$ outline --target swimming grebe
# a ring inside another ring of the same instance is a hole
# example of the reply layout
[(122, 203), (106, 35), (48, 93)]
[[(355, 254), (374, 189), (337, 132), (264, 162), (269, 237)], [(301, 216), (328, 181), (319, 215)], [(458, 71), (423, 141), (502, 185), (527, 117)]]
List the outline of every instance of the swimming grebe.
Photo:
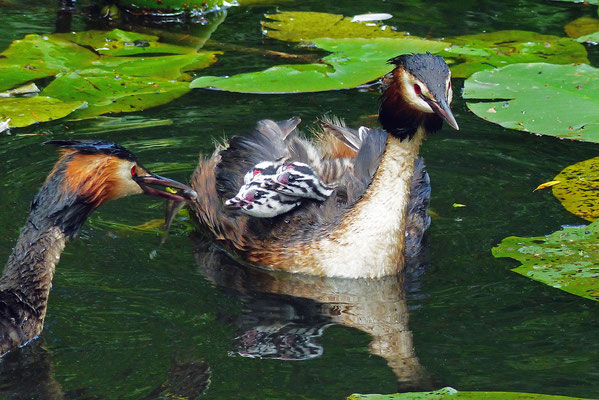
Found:
[[(451, 72), (441, 57), (429, 54), (404, 54), (388, 61), (396, 66), (383, 80), (385, 86), (379, 106), (379, 121), (384, 129), (359, 129), (353, 136), (357, 144), (351, 145), (337, 138), (337, 134), (326, 129), (314, 144), (299, 136), (295, 128), (300, 121), (296, 118), (278, 123), (268, 120), (260, 121), (254, 131), (233, 138), (209, 158), (201, 160), (192, 178), (192, 188), (203, 195), (189, 204), (200, 228), (208, 232), (223, 249), (248, 263), (289, 272), (352, 278), (385, 276), (397, 273), (403, 268), (406, 233), (410, 228), (406, 222), (412, 220), (408, 210), (422, 214), (422, 210), (415, 210), (411, 203), (427, 204), (429, 192), (425, 189), (426, 199), (411, 199), (410, 192), (419, 193), (418, 185), (413, 182), (414, 169), (420, 145), (427, 134), (441, 129), (444, 120), (455, 129), (459, 129), (449, 105), (452, 99)], [(264, 162), (299, 162), (308, 164), (333, 191), (325, 201), (308, 201), (290, 212), (271, 218), (254, 218), (226, 208), (223, 202), (235, 195), (252, 166)], [(420, 182), (427, 181), (426, 174), (418, 173)]]
[[(197, 195), (191, 188), (178, 182), (150, 173), (140, 164), (132, 153), (120, 145), (103, 141), (63, 141), (55, 140), (46, 143), (61, 147), (61, 155), (40, 191), (33, 200), (29, 215), (0, 279), (0, 355), (28, 343), (42, 332), (49, 294), (56, 265), (67, 241), (75, 237), (88, 216), (104, 202), (130, 195), (143, 193), (177, 201), (193, 200)], [(161, 190), (156, 187), (169, 188), (170, 192)]]

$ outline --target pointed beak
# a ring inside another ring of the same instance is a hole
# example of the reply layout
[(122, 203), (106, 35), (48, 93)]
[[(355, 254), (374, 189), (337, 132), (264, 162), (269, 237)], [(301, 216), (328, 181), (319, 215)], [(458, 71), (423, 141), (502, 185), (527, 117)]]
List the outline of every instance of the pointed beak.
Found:
[(453, 114), (449, 105), (445, 99), (438, 102), (432, 101), (427, 101), (427, 102), (436, 114), (443, 118), (453, 129), (459, 130), (458, 124)]
[(145, 194), (164, 198), (181, 202), (182, 201), (192, 201), (197, 198), (197, 194), (193, 189), (188, 186), (174, 180), (153, 174), (143, 176), (135, 176), (133, 178), (141, 188)]

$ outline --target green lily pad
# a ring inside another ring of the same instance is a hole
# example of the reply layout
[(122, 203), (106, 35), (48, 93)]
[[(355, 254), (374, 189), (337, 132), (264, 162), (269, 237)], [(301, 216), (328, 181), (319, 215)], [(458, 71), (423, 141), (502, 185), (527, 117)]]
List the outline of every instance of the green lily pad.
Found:
[[(463, 96), (468, 101), (467, 106), (479, 117), (507, 128), (577, 140), (599, 142), (599, 69), (586, 65), (559, 65), (540, 63), (511, 65), (495, 70), (478, 72), (465, 81)], [(479, 103), (474, 100), (484, 100)]]
[(519, 274), (573, 294), (593, 300), (599, 301), (599, 220), (587, 226), (577, 227), (566, 227), (545, 237), (534, 237), (530, 238), (516, 237), (509, 237), (505, 239), (496, 247), (492, 249), (492, 254), (496, 257), (510, 257), (520, 261), (522, 265), (512, 270)]
[(195, 51), (190, 48), (158, 42), (158, 36), (156, 36), (115, 29), (111, 31), (104, 31), (92, 30), (88, 31), (56, 34), (51, 35), (52, 37), (75, 43), (92, 48), (95, 52), (102, 55), (119, 56), (127, 56), (145, 54), (188, 54)]
[(388, 59), (403, 53), (429, 51), (433, 53), (441, 51), (448, 43), (413, 39), (397, 39), (383, 38), (363, 39), (359, 38), (347, 39), (332, 39), (324, 38), (314, 40), (315, 46), (333, 53), (322, 59), (322, 63), (312, 64), (279, 65), (263, 71), (241, 74), (228, 78), (206, 76), (195, 79), (189, 86), (193, 88), (210, 87), (229, 91), (249, 93), (282, 93), (315, 92), (331, 90), (352, 88), (376, 79), (390, 71), (390, 67), (387, 63)]
[(62, 118), (71, 113), (75, 110), (85, 105), (86, 101), (71, 101), (67, 102), (44, 96), (36, 96), (25, 98), (0, 98), (0, 122), (10, 118), (10, 127), (22, 127), (41, 122), (45, 122), (57, 119)]
[(594, 44), (599, 43), (599, 31), (596, 32), (576, 38), (577, 42), (584, 43), (589, 43)]
[[(41, 78), (56, 77), (41, 93), (46, 96), (67, 102), (87, 102), (88, 107), (77, 110), (71, 117), (75, 118), (86, 118), (110, 112), (132, 112), (167, 103), (189, 91), (188, 83), (183, 81), (190, 78), (185, 72), (205, 68), (214, 63), (219, 52), (197, 51), (193, 48), (159, 43), (156, 36), (118, 30), (108, 32), (94, 31), (43, 36), (29, 35), (24, 39), (13, 43), (0, 57), (0, 90), (13, 87), (21, 83)], [(21, 126), (12, 119), (11, 126)], [(32, 123), (38, 121), (29, 119)]]
[(448, 387), (432, 392), (418, 392), (391, 394), (392, 395), (370, 394), (365, 395), (359, 394), (353, 394), (346, 400), (592, 400), (586, 399), (570, 397), (539, 394), (506, 392), (489, 392), (459, 391)]
[(188, 83), (184, 82), (171, 81), (158, 78), (127, 76), (115, 74), (93, 75), (78, 74), (74, 72), (58, 76), (42, 93), (67, 101), (78, 101), (85, 100), (89, 103), (87, 108), (79, 109), (70, 116), (74, 119), (81, 119), (108, 113), (133, 112), (165, 104), (181, 96), (189, 91)]
[(33, 80), (53, 76), (62, 71), (76, 69), (84, 66), (99, 58), (94, 53), (76, 44), (56, 38), (51, 35), (44, 36), (27, 34), (24, 39), (14, 41), (5, 51), (0, 54), (0, 91), (10, 89), (20, 84)]
[(562, 204), (568, 211), (589, 221), (594, 221), (599, 219), (599, 156), (567, 167), (558, 174), (553, 180), (561, 182), (552, 187), (553, 194)]
[(547, 35), (527, 31), (511, 30), (448, 38), (444, 39), (453, 45), (438, 55), (453, 60), (451, 67), (453, 77), (467, 77), (476, 72), (505, 66), (509, 64), (540, 62), (546, 62), (555, 64), (588, 63), (587, 54), (585, 47), (570, 38)]
[(391, 27), (378, 23), (370, 23), (352, 22), (352, 18), (341, 15), (316, 12), (283, 12), (276, 14), (269, 14), (265, 16), (270, 20), (262, 23), (262, 29), (268, 37), (279, 40), (292, 42), (309, 41), (321, 38), (378, 38), (382, 37), (391, 38), (402, 38), (407, 37), (405, 33), (395, 31)]

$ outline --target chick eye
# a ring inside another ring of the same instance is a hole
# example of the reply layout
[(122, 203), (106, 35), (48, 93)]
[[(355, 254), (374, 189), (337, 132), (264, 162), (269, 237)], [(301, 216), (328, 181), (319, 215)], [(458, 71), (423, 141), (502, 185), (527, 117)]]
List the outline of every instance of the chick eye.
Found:
[(135, 176), (137, 171), (137, 167), (134, 165), (133, 165), (130, 172), (131, 172), (131, 176)]
[(414, 84), (414, 89), (415, 93), (419, 95), (420, 94), (422, 93), (421, 87), (417, 84)]
[(262, 171), (261, 169), (257, 169), (257, 168), (253, 170), (253, 176), (255, 176), (259, 175)]

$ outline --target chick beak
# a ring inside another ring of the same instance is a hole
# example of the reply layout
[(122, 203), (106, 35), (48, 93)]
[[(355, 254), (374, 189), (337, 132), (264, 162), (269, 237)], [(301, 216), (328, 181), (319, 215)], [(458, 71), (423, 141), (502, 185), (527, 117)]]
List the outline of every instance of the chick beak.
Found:
[(438, 101), (429, 100), (425, 98), (425, 99), (434, 112), (442, 118), (454, 129), (459, 130), (458, 124), (453, 114), (449, 105), (445, 99)]
[(193, 189), (188, 186), (174, 180), (153, 174), (142, 176), (134, 176), (133, 178), (136, 182), (146, 194), (164, 198), (181, 202), (184, 201), (192, 201), (197, 198), (197, 194)]

